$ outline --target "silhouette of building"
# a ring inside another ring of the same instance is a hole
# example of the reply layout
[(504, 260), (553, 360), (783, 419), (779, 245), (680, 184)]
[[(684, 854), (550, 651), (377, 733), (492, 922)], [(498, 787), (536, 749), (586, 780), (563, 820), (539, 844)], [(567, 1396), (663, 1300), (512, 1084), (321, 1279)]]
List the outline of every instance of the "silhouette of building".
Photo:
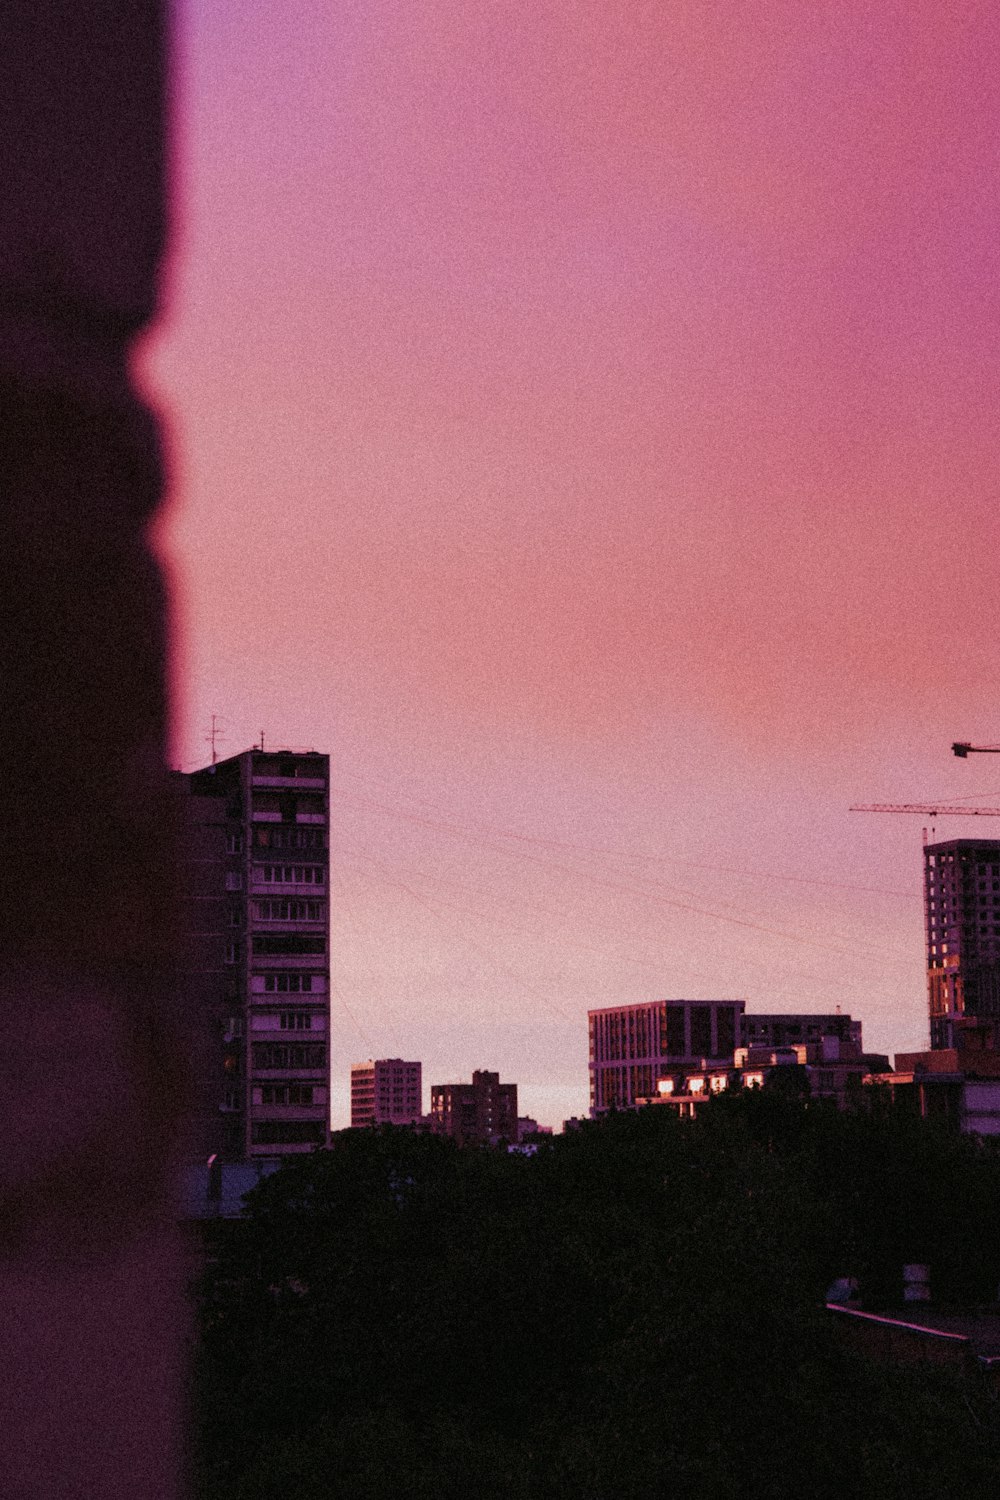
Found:
[(0, 194), (0, 490), (3, 496), (0, 598), (4, 614), (2, 768), (5, 837), (17, 856), (4, 860), (1, 1002), (6, 1035), (28, 1033), (29, 1047), (7, 1046), (4, 1076), (3, 1275), (7, 1304), (18, 1307), (0, 1342), (0, 1406), (4, 1494), (27, 1498), (72, 1494), (179, 1500), (185, 1485), (190, 1254), (176, 1223), (177, 1164), (183, 1148), (190, 1075), (184, 1020), (176, 1006), (175, 840), (165, 757), (169, 717), (163, 577), (151, 538), (164, 484), (158, 426), (134, 382), (136, 342), (155, 317), (166, 222), (168, 8), (158, 0), (120, 0), (82, 5), (17, 0), (3, 7), (0, 85), (3, 190)]
[(747, 1013), (743, 1015), (742, 1045), (750, 1047), (780, 1048), (818, 1044), (827, 1038), (834, 1038), (842, 1044), (862, 1048), (862, 1022), (853, 1020), (849, 1014), (767, 1013)]
[(590, 1064), (590, 1104), (592, 1117), (613, 1108), (630, 1108), (638, 1099), (654, 1095), (658, 1082), (678, 1067), (692, 1068), (731, 1064), (734, 1050), (742, 1041), (744, 1000), (689, 1001), (675, 1000), (604, 1008), (588, 1012)]
[(422, 1063), (395, 1059), (368, 1060), (351, 1066), (351, 1128), (385, 1124), (413, 1125), (421, 1121), (422, 1099)]
[(1000, 1052), (996, 1048), (992, 1025), (966, 1020), (952, 1022), (955, 1041), (952, 1047), (895, 1056), (893, 1071), (886, 1069), (873, 1075), (868, 1082), (888, 1088), (894, 1099), (923, 1116), (942, 1120), (965, 1133), (1000, 1136)]
[(434, 1085), (431, 1091), (431, 1125), (433, 1133), (450, 1136), (462, 1145), (516, 1143), (518, 1138), (517, 1084), (501, 1084), (497, 1072), (474, 1071), (471, 1083), (454, 1083)]
[(1000, 840), (960, 839), (930, 845), (925, 848), (925, 907), (929, 1019), (931, 1049), (951, 1049), (957, 1045), (955, 1024), (966, 1018), (1000, 1024)]
[(295, 1154), (326, 1143), (329, 1135), (328, 757), (316, 752), (269, 752), (253, 749), (178, 778), (183, 796), (188, 947), (183, 976), (184, 1003), (199, 1016), (202, 1035), (200, 1070), (201, 1144), (227, 1162)]
[(714, 1095), (758, 1088), (778, 1089), (841, 1107), (860, 1100), (863, 1086), (872, 1073), (888, 1072), (888, 1058), (881, 1054), (864, 1054), (857, 1042), (826, 1034), (817, 1039), (790, 1045), (746, 1045), (736, 1048), (730, 1062), (690, 1067), (672, 1066), (662, 1072), (653, 1095), (637, 1099), (637, 1106), (660, 1105), (671, 1109), (682, 1116), (693, 1117)]

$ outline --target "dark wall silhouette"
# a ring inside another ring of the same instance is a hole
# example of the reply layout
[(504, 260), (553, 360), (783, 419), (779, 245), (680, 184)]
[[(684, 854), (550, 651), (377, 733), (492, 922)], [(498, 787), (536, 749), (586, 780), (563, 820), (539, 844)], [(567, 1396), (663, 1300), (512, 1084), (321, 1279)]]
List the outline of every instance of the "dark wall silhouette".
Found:
[(128, 369), (135, 339), (154, 315), (165, 228), (165, 13), (159, 0), (16, 0), (4, 8), (0, 71), (0, 480), (2, 484), (0, 769), (4, 835), (0, 992), (6, 1033), (0, 1053), (5, 1130), (0, 1159), (0, 1249), (4, 1305), (0, 1363), (0, 1429), (4, 1434), (4, 1489), (21, 1497), (79, 1495), (166, 1497), (178, 1494), (182, 1266), (173, 1222), (172, 1179), (185, 1074), (183, 1041), (173, 1007), (173, 853), (164, 758), (167, 723), (165, 589), (146, 534), (164, 489), (158, 426), (136, 393)]

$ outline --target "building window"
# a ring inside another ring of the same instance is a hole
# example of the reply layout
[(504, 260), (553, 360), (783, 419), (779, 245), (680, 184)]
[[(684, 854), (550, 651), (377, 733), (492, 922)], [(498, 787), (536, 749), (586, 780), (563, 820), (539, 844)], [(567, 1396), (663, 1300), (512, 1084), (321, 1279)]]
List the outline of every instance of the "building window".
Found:
[(660, 1048), (668, 1056), (682, 1056), (686, 1053), (684, 1006), (677, 1004), (668, 1004), (666, 1008), (665, 1029), (665, 1047)]
[(227, 852), (230, 854), (238, 854), (242, 852), (243, 848), (243, 837), (241, 833), (229, 833), (227, 836)]
[(309, 974), (300, 974), (292, 972), (276, 972), (265, 976), (264, 986), (265, 992), (278, 993), (291, 993), (310, 992), (313, 988), (313, 976)]
[(283, 933), (278, 935), (268, 936), (260, 934), (255, 935), (253, 941), (254, 951), (262, 955), (321, 955), (326, 953), (326, 937), (321, 935), (309, 935), (298, 933)]
[(255, 1122), (252, 1127), (252, 1144), (259, 1145), (321, 1144), (324, 1138), (324, 1127), (322, 1121), (286, 1121), (265, 1121)]
[(324, 1067), (326, 1059), (326, 1050), (323, 1043), (309, 1042), (307, 1043), (271, 1043), (255, 1044), (253, 1048), (253, 1058), (254, 1068), (258, 1070), (285, 1069), (303, 1070), (308, 1069), (314, 1070)]
[(312, 1028), (312, 1013), (307, 1011), (287, 1011), (280, 1014), (280, 1026), (282, 1030), (304, 1030)]
[(254, 847), (270, 849), (325, 849), (325, 834), (320, 829), (259, 826), (254, 829)]
[(325, 914), (325, 907), (323, 902), (285, 899), (257, 900), (253, 904), (254, 915), (257, 920), (268, 921), (322, 921)]
[(226, 871), (225, 886), (228, 891), (236, 891), (242, 889), (242, 874), (237, 871)]
[(321, 886), (325, 884), (325, 870), (324, 866), (308, 865), (295, 865), (268, 864), (253, 866), (253, 878), (255, 882), (267, 884), (311, 884)]
[(311, 1106), (313, 1102), (314, 1088), (310, 1085), (289, 1084), (263, 1085), (261, 1091), (261, 1102), (265, 1105), (284, 1105)]
[(224, 962), (228, 965), (235, 965), (237, 962), (237, 944), (233, 940), (226, 943), (225, 954)]
[(716, 1055), (720, 1057), (728, 1056), (734, 1051), (736, 1043), (736, 1008), (728, 1006), (721, 1006), (716, 1008), (717, 1034)]

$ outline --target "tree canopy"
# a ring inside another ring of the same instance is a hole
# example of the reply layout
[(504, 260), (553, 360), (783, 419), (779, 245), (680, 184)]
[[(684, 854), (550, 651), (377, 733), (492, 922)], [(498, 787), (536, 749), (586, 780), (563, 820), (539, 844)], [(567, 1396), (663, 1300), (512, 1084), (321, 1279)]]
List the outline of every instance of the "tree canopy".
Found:
[(985, 1494), (1000, 1456), (1000, 1426), (992, 1391), (973, 1374), (872, 1364), (846, 1348), (822, 1303), (835, 1276), (857, 1275), (868, 1303), (889, 1308), (899, 1296), (904, 1262), (930, 1262), (937, 1296), (963, 1302), (993, 1300), (1000, 1275), (1000, 1156), (990, 1147), (885, 1107), (842, 1113), (768, 1090), (713, 1102), (692, 1122), (659, 1108), (610, 1117), (542, 1144), (534, 1156), (455, 1147), (447, 1140), (399, 1129), (342, 1132), (331, 1146), (277, 1172), (250, 1195), (244, 1220), (215, 1226), (209, 1266), (198, 1286), (200, 1338), (197, 1360), (198, 1467), (205, 1500), (324, 1500), (477, 1496), (509, 1500), (631, 1500), (666, 1491), (723, 1497), (807, 1492), (816, 1497), (936, 1496), (947, 1480)]

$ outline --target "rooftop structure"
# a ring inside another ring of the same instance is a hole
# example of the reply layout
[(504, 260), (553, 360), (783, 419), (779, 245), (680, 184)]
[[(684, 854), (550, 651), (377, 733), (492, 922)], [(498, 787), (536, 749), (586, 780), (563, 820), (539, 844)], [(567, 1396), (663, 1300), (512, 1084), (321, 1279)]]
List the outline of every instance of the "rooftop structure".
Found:
[(777, 1048), (818, 1043), (824, 1038), (834, 1038), (844, 1044), (853, 1044), (860, 1050), (862, 1046), (862, 1023), (839, 1011), (832, 1014), (790, 1013), (744, 1013), (742, 1039), (744, 1045)]
[(994, 1047), (992, 1028), (967, 1024), (955, 1025), (956, 1046), (916, 1053), (896, 1054), (894, 1070), (875, 1074), (870, 1081), (888, 1088), (895, 1099), (911, 1107), (922, 1116), (943, 1119), (964, 1132), (982, 1135), (1000, 1135), (1000, 1051)]

